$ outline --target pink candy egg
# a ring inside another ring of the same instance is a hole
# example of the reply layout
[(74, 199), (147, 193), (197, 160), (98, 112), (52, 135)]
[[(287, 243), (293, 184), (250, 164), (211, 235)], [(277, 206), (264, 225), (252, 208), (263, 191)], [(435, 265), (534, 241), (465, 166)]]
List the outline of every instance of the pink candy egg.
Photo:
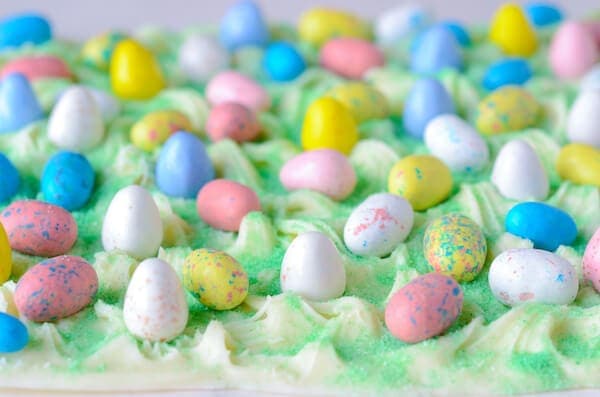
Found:
[(197, 208), (200, 218), (209, 225), (215, 228), (228, 231), (238, 231), (243, 218), (248, 213), (252, 211), (260, 211), (261, 207), (259, 199), (255, 192), (245, 185), (232, 181), (224, 179), (217, 179), (206, 184), (199, 192), (197, 198)]
[(71, 79), (72, 75), (68, 65), (61, 59), (55, 56), (49, 55), (36, 55), (34, 56), (26, 56), (17, 58), (5, 64), (0, 73), (0, 78), (3, 78), (8, 74), (16, 72), (23, 74), (31, 81), (44, 78), (60, 78)]
[(384, 55), (375, 45), (366, 40), (354, 38), (337, 38), (329, 41), (321, 48), (320, 57), (320, 62), (323, 67), (330, 70), (335, 73), (344, 77), (354, 79), (361, 79), (369, 69), (384, 65)]
[(0, 216), (0, 221), (4, 226), (8, 236), (11, 248), (22, 253), (39, 256), (50, 257), (65, 254), (70, 250), (77, 240), (78, 230), (76, 222), (70, 213), (61, 207), (35, 200), (23, 200), (14, 202), (4, 210)]
[(206, 96), (210, 104), (213, 106), (226, 102), (237, 102), (242, 104), (256, 112), (268, 109), (271, 104), (270, 97), (265, 89), (252, 79), (240, 73), (233, 71), (224, 71), (213, 77), (208, 83), (206, 87)]
[(441, 334), (451, 326), (461, 312), (463, 303), (463, 291), (457, 282), (451, 277), (437, 273), (429, 273), (416, 278), (397, 291), (388, 302), (385, 312), (385, 322), (392, 335), (407, 343), (416, 343)]
[(583, 258), (583, 269), (585, 278), (591, 282), (596, 290), (600, 293), (600, 228), (598, 228), (588, 243)]
[(206, 125), (206, 130), (211, 140), (215, 142), (228, 138), (238, 142), (250, 141), (257, 137), (260, 130), (260, 125), (253, 111), (247, 107), (239, 103), (233, 102), (224, 102), (213, 107), (210, 112)]
[(20, 279), (15, 289), (14, 300), (20, 314), (33, 321), (40, 322), (53, 321), (65, 318), (78, 312), (90, 304), (98, 289), (98, 277), (93, 267), (80, 257), (64, 255), (45, 260), (30, 268)]
[(549, 50), (549, 59), (551, 68), (558, 77), (565, 79), (574, 79), (580, 77), (596, 63), (599, 57), (598, 48), (594, 38), (589, 29), (581, 23), (573, 21), (567, 21), (561, 25), (554, 35)]
[(597, 47), (599, 47), (600, 49), (600, 21), (586, 21), (584, 24), (594, 39), (596, 43)]
[(280, 181), (287, 190), (310, 189), (324, 194), (335, 200), (342, 200), (351, 194), (356, 184), (357, 180), (355, 172), (348, 159), (341, 153), (332, 149), (318, 149), (304, 152), (290, 159), (282, 168), (279, 175)]

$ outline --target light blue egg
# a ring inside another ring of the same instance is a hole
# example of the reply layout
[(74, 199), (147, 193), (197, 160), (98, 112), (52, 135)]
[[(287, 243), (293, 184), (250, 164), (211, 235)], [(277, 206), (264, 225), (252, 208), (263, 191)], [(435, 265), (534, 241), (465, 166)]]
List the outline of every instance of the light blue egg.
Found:
[(0, 50), (2, 49), (21, 46), (26, 43), (41, 44), (52, 39), (52, 34), (51, 27), (47, 19), (40, 15), (32, 13), (24, 13), (10, 16), (0, 21)]
[(45, 115), (28, 80), (23, 74), (17, 73), (12, 73), (5, 76), (0, 83), (0, 133), (5, 133), (17, 131), (35, 121), (42, 119)]
[(15, 166), (12, 163), (4, 154), (0, 153), (0, 202), (4, 202), (8, 201), (18, 192), (20, 184), (20, 178), (19, 173)]
[(455, 38), (461, 46), (466, 47), (471, 46), (471, 38), (468, 32), (464, 26), (460, 22), (456, 21), (445, 21), (441, 23), (441, 26), (445, 27), (451, 31)]
[(538, 27), (541, 27), (555, 24), (563, 20), (563, 15), (561, 10), (557, 7), (552, 4), (548, 3), (542, 3), (534, 2), (526, 5), (525, 10), (529, 18), (534, 25)]
[(425, 75), (434, 75), (446, 68), (461, 69), (463, 64), (462, 54), (458, 43), (453, 33), (448, 28), (438, 25), (429, 29), (419, 38), (411, 55), (411, 68), (414, 73)]
[(262, 46), (266, 44), (269, 38), (269, 33), (267, 25), (258, 6), (252, 0), (240, 0), (227, 11), (220, 24), (220, 40), (224, 47), (231, 51), (247, 46)]
[(214, 179), (215, 173), (214, 169), (205, 147), (201, 140), (193, 134), (181, 131), (172, 135), (165, 143), (162, 148), (156, 166), (155, 175), (156, 183), (160, 190), (166, 194), (173, 197), (194, 198), (202, 187), (208, 182)]
[(269, 76), (272, 80), (285, 82), (293, 80), (297, 77), (302, 74), (306, 67), (306, 64), (301, 54), (297, 51), (295, 47), (290, 44), (283, 42), (276, 42), (269, 45), (265, 53), (263, 60), (263, 66)]
[(491, 65), (487, 70), (484, 76), (483, 85), (486, 89), (492, 91), (500, 87), (507, 85), (521, 85), (527, 82), (532, 76), (532, 71), (527, 61), (520, 58), (510, 58), (501, 60)]
[(438, 80), (431, 78), (424, 78), (417, 81), (411, 89), (405, 101), (403, 115), (403, 122), (404, 128), (408, 134), (420, 139), (423, 137), (425, 128), (430, 120), (441, 114), (455, 114), (455, 109), (452, 99), (444, 87)]
[(49, 159), (44, 168), (41, 181), (41, 188), (44, 200), (49, 203), (60, 206), (69, 211), (81, 209), (88, 201), (92, 193), (95, 180), (95, 174), (93, 169), (86, 157), (81, 154), (67, 151), (60, 151)]
[(17, 352), (25, 348), (28, 343), (29, 339), (28, 331), (25, 325), (17, 318), (4, 312), (0, 312), (0, 353), (12, 353)]

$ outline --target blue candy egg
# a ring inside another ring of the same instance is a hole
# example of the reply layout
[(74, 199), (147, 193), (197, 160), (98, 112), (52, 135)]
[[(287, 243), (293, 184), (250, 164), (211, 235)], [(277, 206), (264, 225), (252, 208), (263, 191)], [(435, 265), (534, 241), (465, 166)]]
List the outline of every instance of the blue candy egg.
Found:
[(269, 31), (259, 8), (252, 0), (240, 0), (227, 11), (220, 24), (220, 40), (224, 47), (231, 51), (247, 46), (262, 46), (266, 44), (269, 38)]
[(411, 89), (405, 101), (403, 115), (403, 124), (406, 132), (415, 137), (421, 139), (424, 133), (425, 128), (430, 120), (441, 114), (455, 114), (454, 105), (452, 99), (442, 84), (438, 80), (430, 78), (424, 78), (417, 81)]
[(20, 183), (20, 178), (19, 173), (15, 166), (12, 163), (4, 154), (0, 153), (0, 202), (4, 202), (8, 201), (16, 194), (19, 189)]
[(272, 80), (285, 82), (293, 80), (301, 74), (302, 74), (306, 67), (306, 64), (301, 54), (290, 44), (283, 42), (276, 42), (269, 45), (264, 55), (263, 62), (263, 66), (269, 76)]
[(205, 147), (201, 140), (196, 136), (190, 133), (181, 131), (172, 135), (165, 143), (161, 150), (156, 167), (156, 183), (160, 190), (166, 194), (173, 197), (194, 198), (200, 189), (208, 182), (214, 179), (215, 173), (214, 169)]
[(41, 44), (50, 40), (52, 37), (51, 27), (48, 21), (40, 15), (31, 13), (25, 13), (8, 17), (0, 21), (0, 49), (20, 46), (26, 43)]
[(464, 47), (467, 47), (471, 45), (471, 39), (469, 33), (461, 23), (457, 21), (444, 21), (440, 25), (450, 30), (459, 44)]
[(527, 61), (519, 58), (513, 58), (509, 59), (505, 59), (492, 64), (487, 70), (484, 76), (483, 85), (486, 89), (492, 91), (500, 87), (507, 85), (521, 85), (528, 81), (532, 76), (532, 71)]
[(531, 240), (536, 248), (542, 249), (550, 251), (554, 251), (561, 245), (570, 245), (575, 239), (577, 235), (577, 228), (576, 224), (570, 215), (560, 209), (544, 203), (538, 202), (525, 202), (515, 205), (507, 214), (505, 220), (505, 227), (508, 232), (517, 236)]
[(44, 117), (44, 113), (30, 84), (26, 77), (22, 74), (18, 73), (12, 73), (5, 76), (0, 83), (0, 133), (4, 133), (16, 131)]
[(535, 26), (541, 27), (550, 25), (555, 24), (559, 22), (563, 19), (562, 11), (557, 7), (551, 4), (547, 3), (541, 3), (533, 2), (535, 3), (530, 3), (525, 6), (526, 13), (531, 21)]
[(446, 68), (461, 69), (463, 64), (462, 54), (458, 43), (453, 33), (448, 28), (438, 25), (429, 29), (419, 38), (411, 55), (411, 68), (414, 73), (425, 75), (430, 75), (435, 74)]
[(56, 154), (49, 159), (44, 168), (41, 181), (41, 188), (44, 200), (49, 203), (60, 206), (69, 211), (77, 210), (83, 207), (89, 199), (93, 190), (95, 178), (94, 170), (88, 160), (81, 154), (67, 151), (63, 151)]
[(25, 325), (17, 318), (4, 312), (0, 312), (0, 353), (11, 353), (20, 351), (26, 346), (29, 340), (28, 331)]

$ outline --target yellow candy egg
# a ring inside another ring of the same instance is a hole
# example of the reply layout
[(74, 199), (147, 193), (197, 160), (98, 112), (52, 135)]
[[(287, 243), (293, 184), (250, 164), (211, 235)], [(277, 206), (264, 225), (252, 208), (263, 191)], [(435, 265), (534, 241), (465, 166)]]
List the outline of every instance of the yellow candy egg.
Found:
[(235, 259), (224, 252), (207, 249), (199, 249), (190, 253), (184, 261), (183, 270), (183, 279), (184, 287), (194, 293), (204, 305), (212, 309), (221, 310), (229, 310), (241, 304), (247, 296), (249, 284), (247, 275), (243, 268)]
[(110, 79), (113, 92), (119, 97), (123, 99), (131, 99), (140, 100), (152, 98), (166, 86), (165, 81), (160, 66), (152, 53), (139, 43), (131, 39), (125, 39), (118, 43), (113, 52), (110, 63)]
[(302, 146), (305, 150), (309, 150), (325, 148), (334, 149), (348, 155), (358, 140), (358, 130), (353, 117), (346, 106), (334, 99), (329, 97), (323, 97), (313, 102), (307, 110), (303, 123), (301, 136)]
[(130, 139), (134, 145), (146, 151), (152, 151), (164, 143), (174, 132), (182, 130), (187, 131), (191, 131), (192, 127), (191, 123), (187, 117), (179, 111), (171, 110), (162, 110), (150, 113), (134, 124), (130, 133)]
[(298, 26), (298, 30), (301, 40), (312, 44), (316, 46), (320, 46), (330, 39), (336, 37), (352, 37), (356, 38), (369, 39), (371, 35), (369, 26), (364, 22), (352, 14), (337, 10), (325, 8), (315, 7), (301, 15)]
[(576, 143), (572, 143), (563, 147), (559, 154), (556, 165), (558, 173), (563, 179), (572, 181), (577, 184), (583, 184), (594, 185), (600, 187), (600, 150), (590, 145)]
[(86, 42), (82, 49), (82, 57), (85, 62), (102, 70), (107, 70), (109, 66), (110, 60), (115, 46), (122, 40), (126, 38), (126, 36), (119, 32), (108, 32), (101, 35), (93, 37)]
[(377, 89), (366, 83), (360, 82), (347, 82), (339, 85), (326, 92), (325, 96), (331, 97), (337, 100), (348, 108), (358, 124), (368, 120), (388, 117), (390, 113), (389, 105), (386, 98)]
[(410, 202), (414, 210), (421, 211), (429, 208), (445, 200), (449, 195), (452, 188), (452, 176), (448, 167), (440, 160), (436, 157), (429, 155), (412, 155), (404, 158), (397, 162), (392, 168), (389, 174), (388, 181), (388, 192), (396, 194), (405, 198)]
[(524, 89), (517, 86), (505, 86), (496, 90), (483, 99), (478, 106), (476, 117), (476, 126), (479, 131), (485, 134), (496, 134), (511, 131), (519, 130), (533, 126), (537, 121), (541, 108), (532, 95)]
[(424, 255), (434, 271), (451, 276), (460, 282), (471, 281), (479, 274), (483, 267), (487, 252), (487, 244), (484, 236), (479, 226), (473, 220), (463, 215), (454, 213), (439, 217), (429, 224), (425, 232), (423, 243)]
[(4, 283), (10, 276), (12, 269), (12, 262), (11, 249), (7, 235), (4, 228), (0, 222), (0, 284)]
[(516, 4), (509, 3), (501, 6), (497, 11), (493, 19), (490, 29), (490, 40), (500, 47), (505, 54), (513, 56), (527, 56), (532, 55), (536, 51), (538, 44), (537, 38), (534, 30), (530, 24), (521, 7)]

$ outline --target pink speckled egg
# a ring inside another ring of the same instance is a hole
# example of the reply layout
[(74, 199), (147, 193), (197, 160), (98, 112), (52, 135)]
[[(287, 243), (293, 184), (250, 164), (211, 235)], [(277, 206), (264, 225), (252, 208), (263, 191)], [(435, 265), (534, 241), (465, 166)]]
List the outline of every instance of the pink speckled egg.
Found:
[(49, 55), (34, 55), (32, 56), (23, 56), (6, 63), (3, 67), (0, 73), (0, 78), (3, 78), (8, 74), (16, 72), (23, 74), (31, 81), (44, 78), (60, 78), (71, 79), (72, 75), (68, 65), (61, 59), (55, 56)]
[(441, 334), (451, 326), (461, 312), (463, 303), (463, 291), (457, 282), (451, 277), (436, 273), (429, 273), (416, 278), (397, 291), (388, 302), (385, 312), (385, 322), (392, 335), (407, 343), (416, 343)]
[(215, 142), (228, 138), (240, 142), (250, 141), (257, 137), (260, 130), (260, 125), (253, 111), (244, 105), (236, 102), (223, 102), (213, 107), (210, 112), (206, 125), (206, 130), (211, 140)]
[(287, 190), (310, 189), (324, 194), (335, 200), (342, 200), (351, 194), (356, 184), (357, 180), (355, 172), (348, 159), (341, 153), (336, 150), (330, 149), (319, 149), (304, 152), (290, 159), (282, 168), (279, 175), (281, 183)]
[(600, 228), (598, 228), (588, 243), (583, 258), (583, 269), (585, 278), (591, 282), (596, 290), (600, 293)]
[(75, 220), (70, 213), (61, 207), (35, 200), (22, 200), (11, 203), (0, 215), (0, 221), (4, 226), (8, 236), (11, 248), (22, 253), (39, 256), (50, 257), (66, 254), (76, 242), (78, 233), (78, 228)]
[(90, 304), (98, 289), (98, 277), (93, 267), (80, 257), (64, 255), (45, 260), (32, 267), (22, 276), (17, 285), (14, 294), (14, 300), (20, 314), (33, 321), (40, 322), (53, 321), (68, 317), (78, 312)]
[(224, 71), (213, 77), (208, 83), (206, 87), (206, 96), (210, 104), (213, 106), (226, 102), (236, 102), (242, 104), (256, 112), (263, 110), (267, 110), (271, 105), (271, 101), (269, 95), (265, 89), (252, 79), (236, 71)]
[(329, 41), (321, 48), (320, 55), (320, 64), (325, 68), (337, 74), (347, 78), (356, 79), (361, 79), (367, 71), (373, 68), (383, 66), (385, 61), (383, 53), (372, 43), (363, 39), (353, 38), (337, 38)]
[(581, 76), (597, 62), (599, 57), (598, 47), (592, 34), (588, 28), (583, 24), (575, 21), (567, 21), (561, 25), (554, 35), (549, 50), (549, 59), (551, 68), (558, 77), (565, 79), (575, 79)]
[(197, 208), (200, 218), (209, 225), (215, 228), (228, 231), (238, 231), (242, 220), (249, 212), (261, 210), (260, 200), (253, 190), (242, 184), (230, 180), (222, 179), (217, 179), (206, 184), (199, 192), (197, 198)]

